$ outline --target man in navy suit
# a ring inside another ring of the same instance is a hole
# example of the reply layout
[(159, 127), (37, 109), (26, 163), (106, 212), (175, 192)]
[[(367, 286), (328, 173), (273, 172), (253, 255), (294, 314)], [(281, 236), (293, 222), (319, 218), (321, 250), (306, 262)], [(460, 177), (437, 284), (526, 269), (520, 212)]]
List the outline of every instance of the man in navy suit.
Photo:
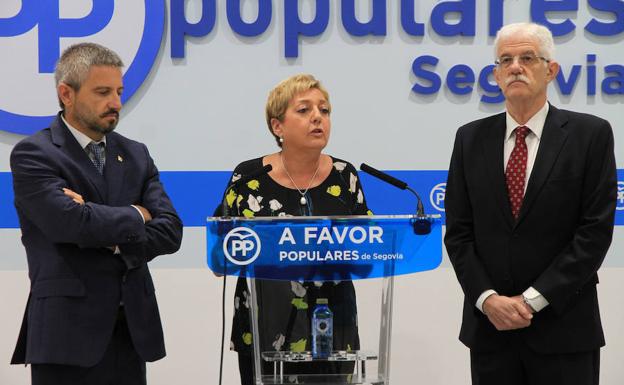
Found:
[(444, 238), (448, 253), (465, 296), (460, 340), (470, 349), (472, 381), (474, 385), (597, 385), (599, 377), (599, 350), (604, 344), (597, 297), (598, 270), (608, 250), (612, 237), (617, 190), (613, 132), (608, 122), (595, 116), (557, 109), (547, 102), (547, 86), (556, 76), (560, 66), (554, 61), (554, 45), (552, 35), (545, 27), (529, 23), (505, 25), (498, 33), (495, 42), (496, 64), (494, 76), (506, 98), (506, 112), (469, 123), (458, 129), (449, 170), (445, 201), (447, 230)]
[(27, 256), (31, 289), (17, 345), (11, 362), (31, 364), (32, 383), (36, 385), (146, 384), (145, 363), (165, 357), (163, 334), (152, 280), (147, 263), (158, 255), (174, 253), (179, 249), (182, 236), (182, 224), (159, 179), (159, 173), (144, 144), (133, 141), (113, 132), (118, 122), (123, 88), (121, 70), (123, 63), (116, 53), (97, 44), (84, 43), (72, 46), (64, 51), (56, 67), (55, 76), (61, 111), (49, 127), (19, 142), (12, 151), (11, 160), (16, 206)]

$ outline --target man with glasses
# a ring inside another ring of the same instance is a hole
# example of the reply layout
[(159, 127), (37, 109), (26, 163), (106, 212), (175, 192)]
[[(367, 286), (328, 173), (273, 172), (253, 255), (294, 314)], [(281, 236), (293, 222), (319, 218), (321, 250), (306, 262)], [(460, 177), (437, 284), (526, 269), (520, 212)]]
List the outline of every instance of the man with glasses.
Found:
[(609, 122), (594, 116), (558, 109), (547, 102), (547, 86), (556, 76), (560, 66), (554, 59), (554, 42), (549, 30), (537, 24), (519, 23), (505, 26), (498, 32), (495, 42), (496, 64), (494, 76), (506, 99), (506, 112), (463, 125), (457, 132), (446, 188), (446, 248), (465, 296), (460, 340), (470, 349), (472, 381), (476, 385), (597, 385), (599, 377), (599, 348), (605, 344), (599, 313), (596, 286), (598, 279), (597, 272), (611, 243), (617, 190), (613, 135)]

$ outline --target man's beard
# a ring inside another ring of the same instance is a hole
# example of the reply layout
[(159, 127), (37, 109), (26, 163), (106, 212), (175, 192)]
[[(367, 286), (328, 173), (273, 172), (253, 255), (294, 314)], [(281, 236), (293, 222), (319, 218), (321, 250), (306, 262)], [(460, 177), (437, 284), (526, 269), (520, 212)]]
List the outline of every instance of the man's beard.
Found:
[[(97, 118), (95, 118), (90, 114), (86, 114), (78, 113), (76, 116), (79, 121), (86, 127), (92, 131), (105, 135), (113, 131), (119, 121), (119, 112), (115, 110), (108, 110)], [(107, 124), (98, 120), (112, 114), (117, 118), (115, 120)]]

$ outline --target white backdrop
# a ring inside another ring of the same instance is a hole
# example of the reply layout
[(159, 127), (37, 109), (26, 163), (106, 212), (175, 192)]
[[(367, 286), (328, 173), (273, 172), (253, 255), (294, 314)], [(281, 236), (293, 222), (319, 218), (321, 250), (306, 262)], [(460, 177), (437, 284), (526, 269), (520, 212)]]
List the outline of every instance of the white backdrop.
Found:
[[(207, 36), (186, 38), (186, 58), (172, 60), (170, 10), (175, 2), (168, 2), (162, 45), (149, 76), (124, 108), (118, 132), (147, 144), (161, 171), (230, 171), (239, 161), (276, 151), (263, 119), (267, 92), (281, 79), (299, 72), (313, 73), (329, 90), (332, 103), (332, 138), (326, 152), (358, 164), (364, 161), (384, 170), (446, 170), (456, 129), (463, 123), (503, 110), (502, 104), (486, 104), (478, 101), (483, 93), (476, 84), (471, 94), (458, 96), (443, 85), (438, 93), (425, 96), (410, 91), (414, 83), (429, 85), (412, 73), (412, 61), (425, 54), (440, 59), (434, 70), (444, 80), (450, 67), (465, 63), (477, 74), (493, 61), (493, 38), (488, 36), (489, 2), (476, 2), (475, 36), (441, 37), (430, 25), (431, 10), (441, 1), (430, 0), (414, 1), (416, 20), (426, 24), (424, 37), (409, 36), (401, 27), (399, 1), (387, 1), (387, 35), (355, 37), (347, 33), (340, 18), (340, 1), (330, 1), (329, 24), (321, 36), (300, 39), (298, 58), (284, 58), (284, 1), (273, 1), (272, 23), (261, 36), (249, 38), (236, 35), (228, 25), (225, 0), (218, 0), (215, 28)], [(194, 383), (215, 384), (218, 377), (218, 350), (220, 334), (220, 281), (202, 266), (205, 253), (204, 229), (186, 226), (182, 249), (177, 254), (158, 258), (152, 265), (166, 336), (169, 357), (149, 366), (149, 384)], [(468, 351), (458, 341), (462, 294), (446, 258), (438, 270), (398, 279), (392, 359), (392, 379), (395, 384), (469, 384)], [(622, 64), (623, 34), (600, 38), (583, 29), (591, 19), (624, 23), (611, 13), (597, 11), (581, 0), (577, 11), (548, 13), (549, 20), (557, 23), (570, 19), (576, 26), (575, 31), (557, 38), (557, 57), (567, 78), (573, 65), (581, 65), (579, 79), (570, 96), (562, 94), (557, 86), (550, 86), (550, 100), (556, 107), (593, 113), (609, 120), (615, 130), (617, 167), (623, 169), (624, 96), (603, 94), (604, 65)], [(37, 73), (37, 26), (29, 32), (16, 37), (0, 37), (0, 77), (0, 109), (27, 115), (52, 115), (57, 111), (52, 75)], [(599, 290), (607, 342), (602, 358), (602, 384), (620, 385), (624, 380), (621, 357), (624, 353), (624, 311), (620, 301), (624, 286), (624, 230), (617, 225), (613, 245), (602, 269)], [(8, 363), (19, 328), (28, 291), (25, 257), (16, 228), (0, 229), (0, 298), (4, 312), (0, 319), (0, 360)], [(60, 49), (81, 40), (97, 41), (118, 51), (129, 65), (133, 60), (143, 27), (144, 2), (140, 0), (115, 1), (115, 12), (109, 24), (100, 32), (83, 38), (60, 38)], [(510, 1), (504, 3), (504, 23), (530, 20), (530, 4), (540, 2)], [(4, 364), (0, 366), (0, 384), (28, 384), (28, 369)], [(8, 172), (10, 149), (24, 136), (0, 131), (0, 172)], [(61, 18), (79, 18), (89, 13), (91, 1), (60, 1)], [(587, 96), (587, 54), (596, 54), (597, 95)], [(225, 384), (236, 384), (237, 376), (235, 353), (225, 352)], [(21, 0), (3, 0), (0, 4), (0, 22), (19, 13)], [(187, 0), (185, 10), (188, 22), (201, 20), (201, 0)], [(257, 0), (241, 1), (244, 19), (253, 22), (257, 9)], [(310, 21), (314, 16), (314, 0), (300, 0), (301, 20)], [(370, 0), (355, 1), (359, 20), (368, 20)], [(371, 311), (367, 298), (370, 293), (363, 287), (358, 293), (360, 313)], [(448, 14), (448, 23), (458, 23), (458, 14)], [(229, 313), (233, 286), (231, 279), (227, 307)]]

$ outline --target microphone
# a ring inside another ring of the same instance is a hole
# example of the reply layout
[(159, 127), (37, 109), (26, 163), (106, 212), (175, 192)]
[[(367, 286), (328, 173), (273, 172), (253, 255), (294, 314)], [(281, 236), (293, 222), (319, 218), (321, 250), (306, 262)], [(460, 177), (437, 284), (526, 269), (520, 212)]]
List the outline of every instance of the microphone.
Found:
[(226, 217), (230, 217), (229, 209), (227, 205), (226, 198), (229, 192), (240, 185), (249, 181), (259, 176), (269, 173), (273, 168), (271, 164), (266, 165), (251, 171), (247, 174), (242, 176), (237, 180), (231, 183), (225, 191), (223, 197), (221, 206), (221, 210), (222, 216)]
[(413, 225), (415, 233), (420, 235), (429, 234), (431, 230), (431, 223), (426, 217), (421, 199), (419, 195), (416, 191), (409, 187), (407, 183), (391, 176), (391, 175), (380, 171), (364, 163), (363, 162), (360, 166), (361, 171), (363, 171), (402, 190), (408, 190), (416, 196), (417, 200), (417, 206), (416, 219)]
[[(375, 177), (400, 189), (404, 190), (408, 188), (407, 183), (395, 178), (388, 174), (380, 171), (364, 163), (359, 166), (361, 170)], [(417, 199), (420, 201), (420, 198)]]

